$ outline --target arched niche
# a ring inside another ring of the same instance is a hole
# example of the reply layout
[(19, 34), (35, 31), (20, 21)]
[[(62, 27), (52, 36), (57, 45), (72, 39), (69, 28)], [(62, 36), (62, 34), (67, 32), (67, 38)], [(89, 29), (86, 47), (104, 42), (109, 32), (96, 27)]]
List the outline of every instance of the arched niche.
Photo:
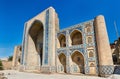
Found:
[(96, 74), (96, 68), (95, 61), (90, 61), (89, 64), (89, 74), (94, 75)]
[(64, 69), (65, 74), (66, 72), (66, 58), (65, 54), (61, 53), (58, 57), (59, 57), (60, 63), (63, 65)]
[(60, 34), (58, 38), (60, 46), (61, 47), (66, 47), (66, 36), (64, 34)]
[(76, 65), (77, 63), (78, 68), (79, 66), (79, 71), (80, 73), (84, 73), (84, 57), (79, 51), (75, 51), (71, 56), (72, 60)]
[(82, 33), (78, 30), (74, 30), (70, 35), (72, 43), (71, 45), (79, 45), (83, 43), (82, 38)]
[[(29, 28), (29, 33), (28, 46), (29, 44), (28, 49), (28, 53), (33, 53), (37, 52), (36, 55), (32, 56), (35, 58), (33, 60), (31, 56), (31, 62), (29, 63), (34, 64), (36, 64), (38, 62), (37, 55), (38, 53), (39, 57), (39, 63), (38, 64), (42, 65), (43, 55), (43, 45), (44, 35), (43, 37), (44, 33), (44, 30), (42, 22), (38, 20), (35, 20), (32, 24), (30, 30)], [(30, 57), (29, 58), (30, 60)]]
[(85, 32), (88, 33), (92, 31), (92, 28), (90, 24), (86, 24)]
[(89, 50), (89, 57), (94, 57), (94, 53), (93, 50)]
[(86, 39), (87, 43), (88, 44), (93, 43), (93, 40), (92, 36), (87, 36), (87, 41)]

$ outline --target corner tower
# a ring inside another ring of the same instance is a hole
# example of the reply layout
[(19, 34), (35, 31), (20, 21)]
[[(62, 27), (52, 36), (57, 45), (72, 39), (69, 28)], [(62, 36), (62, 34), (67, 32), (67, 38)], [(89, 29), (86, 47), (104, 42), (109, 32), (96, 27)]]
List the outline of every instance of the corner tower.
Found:
[(103, 15), (100, 15), (96, 17), (95, 20), (95, 30), (96, 36), (97, 46), (99, 61), (99, 73), (101, 76), (108, 75), (112, 74), (114, 69), (113, 64), (112, 55), (110, 47), (109, 42), (108, 36), (106, 28), (105, 20)]

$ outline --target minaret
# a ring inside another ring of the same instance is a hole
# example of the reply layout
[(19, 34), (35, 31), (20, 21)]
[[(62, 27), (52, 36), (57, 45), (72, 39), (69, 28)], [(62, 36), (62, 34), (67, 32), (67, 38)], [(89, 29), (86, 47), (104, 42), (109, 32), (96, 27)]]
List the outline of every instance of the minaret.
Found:
[(108, 75), (112, 74), (114, 69), (113, 64), (112, 55), (110, 47), (110, 45), (107, 32), (106, 27), (105, 20), (103, 15), (100, 15), (96, 17), (95, 20), (95, 30), (96, 36), (97, 48), (98, 52), (99, 64), (99, 72), (101, 76)]

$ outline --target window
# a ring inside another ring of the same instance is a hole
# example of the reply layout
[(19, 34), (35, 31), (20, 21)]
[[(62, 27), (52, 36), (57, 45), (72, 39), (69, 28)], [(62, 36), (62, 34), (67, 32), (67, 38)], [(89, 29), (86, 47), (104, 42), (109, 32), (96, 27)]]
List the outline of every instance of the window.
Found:
[(90, 67), (94, 67), (95, 66), (93, 62), (92, 64), (91, 62)]
[(89, 27), (87, 27), (87, 32), (91, 32), (91, 28)]
[(92, 51), (89, 52), (89, 57), (94, 57), (94, 55)]
[(87, 33), (91, 32), (92, 28), (91, 30), (91, 25), (90, 24), (86, 24), (86, 33)]
[(88, 37), (88, 39), (87, 37), (88, 43), (92, 43), (92, 37)]

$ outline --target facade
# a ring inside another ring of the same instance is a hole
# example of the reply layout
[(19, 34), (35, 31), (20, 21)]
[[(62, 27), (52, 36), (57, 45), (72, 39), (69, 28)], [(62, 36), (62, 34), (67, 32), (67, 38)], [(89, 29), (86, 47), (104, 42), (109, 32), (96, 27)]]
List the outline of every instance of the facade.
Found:
[(19, 44), (19, 46), (15, 46), (14, 51), (12, 63), (12, 69), (16, 69), (15, 70), (19, 69), (21, 57), (22, 52), (22, 48)]
[(50, 7), (39, 14), (25, 23), (23, 38), (22, 51), (21, 65), (20, 70), (25, 71), (33, 71), (31, 72), (38, 71), (48, 73), (68, 73), (73, 74), (78, 73), (94, 75), (109, 75), (113, 73), (114, 69), (112, 58), (112, 55), (110, 47), (105, 23), (104, 16), (100, 15), (95, 18), (92, 20), (78, 24), (62, 30), (59, 29), (59, 21), (57, 13), (56, 13), (54, 8)]

